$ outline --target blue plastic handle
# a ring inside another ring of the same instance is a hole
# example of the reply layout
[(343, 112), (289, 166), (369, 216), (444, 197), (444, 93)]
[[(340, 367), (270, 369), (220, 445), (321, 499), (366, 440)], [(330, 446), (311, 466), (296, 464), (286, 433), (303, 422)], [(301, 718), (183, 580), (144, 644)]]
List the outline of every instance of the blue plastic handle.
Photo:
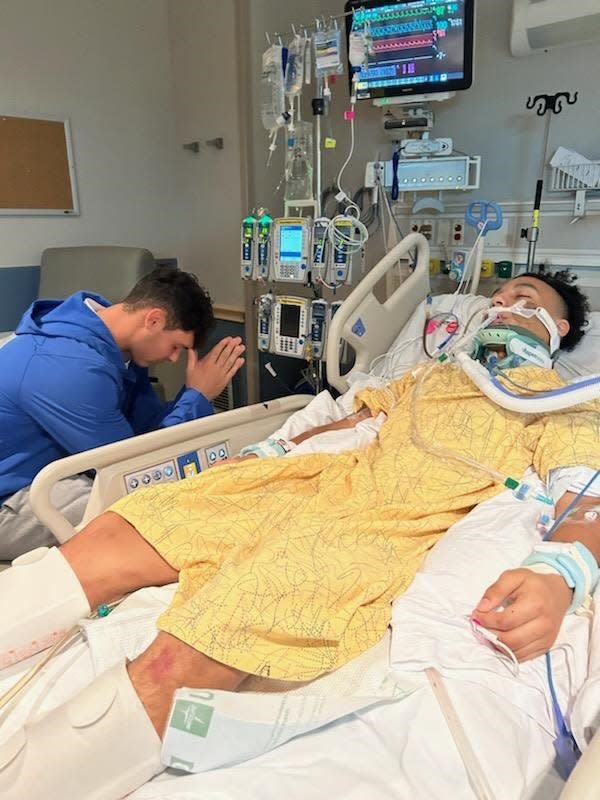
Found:
[(478, 230), (482, 229), (484, 223), (486, 223), (482, 236), (485, 236), (488, 231), (493, 230), (497, 230), (503, 225), (503, 217), (502, 210), (499, 204), (491, 201), (482, 200), (472, 202), (467, 208), (465, 215), (465, 222)]

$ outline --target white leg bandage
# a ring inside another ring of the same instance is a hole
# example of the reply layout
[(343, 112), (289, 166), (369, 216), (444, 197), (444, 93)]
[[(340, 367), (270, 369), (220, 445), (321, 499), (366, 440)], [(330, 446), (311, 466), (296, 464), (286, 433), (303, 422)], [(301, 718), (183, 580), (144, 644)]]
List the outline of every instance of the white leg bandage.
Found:
[(73, 570), (57, 548), (42, 547), (20, 556), (12, 562), (12, 566), (0, 573), (0, 669), (23, 659), (52, 645), (62, 637), (64, 633), (91, 611), (84, 592)]
[(161, 743), (129, 679), (125, 664), (121, 663), (104, 673), (72, 699), (32, 724), (20, 730), (0, 746), (0, 796), (4, 800), (119, 800), (164, 769), (160, 759)]

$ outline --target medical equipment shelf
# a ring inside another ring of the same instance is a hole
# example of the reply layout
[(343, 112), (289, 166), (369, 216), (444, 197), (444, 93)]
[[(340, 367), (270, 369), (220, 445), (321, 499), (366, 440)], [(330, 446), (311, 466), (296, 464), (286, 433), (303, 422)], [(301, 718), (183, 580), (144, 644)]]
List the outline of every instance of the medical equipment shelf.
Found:
[(550, 190), (554, 192), (561, 192), (570, 191), (575, 193), (574, 210), (575, 219), (585, 216), (586, 193), (590, 191), (600, 192), (600, 160), (592, 161), (586, 159), (580, 163), (569, 163), (553, 165), (551, 169), (551, 179)]
[(574, 163), (562, 166), (552, 166), (550, 191), (557, 191), (596, 190), (600, 191), (600, 160), (591, 161), (587, 161), (580, 163)]

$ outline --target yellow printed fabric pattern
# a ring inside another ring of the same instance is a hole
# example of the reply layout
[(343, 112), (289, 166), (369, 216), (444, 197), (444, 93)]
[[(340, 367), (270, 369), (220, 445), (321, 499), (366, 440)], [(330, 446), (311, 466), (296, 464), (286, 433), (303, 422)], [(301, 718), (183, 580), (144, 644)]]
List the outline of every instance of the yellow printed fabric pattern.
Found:
[[(169, 564), (179, 571), (179, 588), (172, 604), (159, 620), (159, 627), (216, 660), (253, 674), (279, 679), (306, 680), (335, 669), (379, 641), (389, 622), (391, 601), (408, 587), (425, 555), (444, 532), (478, 503), (501, 491), (488, 474), (453, 459), (421, 449), (411, 441), (411, 410), (415, 413), (420, 438), (482, 462), (504, 474), (520, 478), (532, 463), (543, 478), (554, 467), (578, 463), (600, 469), (599, 405), (589, 405), (537, 419), (504, 411), (485, 398), (455, 366), (439, 366), (428, 374), (416, 396), (414, 378), (408, 375), (384, 389), (362, 391), (356, 404), (389, 414), (376, 442), (365, 449), (336, 455), (326, 454), (252, 460), (218, 467), (179, 483), (139, 491), (121, 499), (111, 508), (132, 524)], [(521, 368), (511, 373), (518, 383), (544, 390), (561, 384), (555, 373), (537, 368)]]

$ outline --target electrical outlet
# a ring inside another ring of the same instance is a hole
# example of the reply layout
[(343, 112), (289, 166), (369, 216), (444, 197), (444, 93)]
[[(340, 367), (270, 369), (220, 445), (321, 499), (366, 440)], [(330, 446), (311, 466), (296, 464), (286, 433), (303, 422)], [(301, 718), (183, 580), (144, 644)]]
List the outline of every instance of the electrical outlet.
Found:
[(416, 232), (420, 233), (433, 245), (436, 241), (436, 223), (433, 219), (427, 218), (411, 218), (410, 232)]
[(385, 165), (383, 161), (374, 161), (370, 162), (367, 162), (365, 170), (364, 188), (373, 188), (377, 186), (384, 186), (384, 171)]
[(448, 243), (450, 246), (457, 247), (464, 245), (465, 235), (465, 224), (464, 218), (455, 218), (450, 221), (449, 241)]

